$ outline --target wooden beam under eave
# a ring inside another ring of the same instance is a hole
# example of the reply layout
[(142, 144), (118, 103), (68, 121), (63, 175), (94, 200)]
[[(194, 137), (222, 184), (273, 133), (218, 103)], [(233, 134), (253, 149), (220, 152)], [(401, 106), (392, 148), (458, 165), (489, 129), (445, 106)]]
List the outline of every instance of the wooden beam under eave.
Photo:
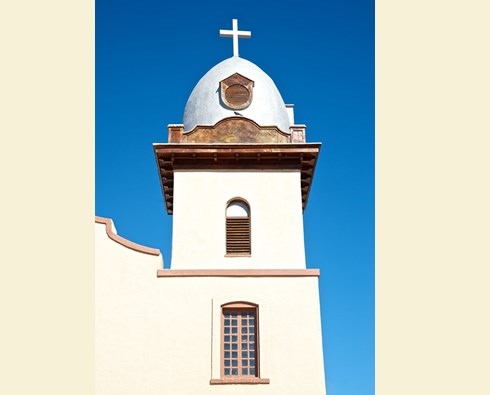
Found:
[(161, 187), (167, 212), (171, 215), (173, 214), (173, 184), (174, 170), (185, 169), (232, 169), (255, 170), (278, 169), (295, 169), (300, 170), (301, 180), (302, 206), (305, 210), (311, 188), (315, 168), (321, 145), (320, 143), (289, 143), (287, 144), (154, 144), (154, 150), (161, 182)]

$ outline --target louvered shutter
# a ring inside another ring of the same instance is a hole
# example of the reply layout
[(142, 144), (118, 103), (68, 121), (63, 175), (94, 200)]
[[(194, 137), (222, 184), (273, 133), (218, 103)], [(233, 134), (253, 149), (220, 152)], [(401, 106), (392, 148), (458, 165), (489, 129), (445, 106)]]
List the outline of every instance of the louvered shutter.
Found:
[(251, 254), (250, 225), (250, 217), (226, 217), (226, 250), (227, 254)]

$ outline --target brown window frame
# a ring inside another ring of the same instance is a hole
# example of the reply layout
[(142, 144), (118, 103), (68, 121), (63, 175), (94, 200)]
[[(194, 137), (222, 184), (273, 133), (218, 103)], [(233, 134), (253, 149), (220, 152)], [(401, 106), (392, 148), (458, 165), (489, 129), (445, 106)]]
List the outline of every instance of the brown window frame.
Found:
[[(221, 377), (225, 380), (254, 380), (260, 377), (260, 364), (259, 335), (259, 313), (258, 305), (247, 302), (234, 302), (221, 305)], [(250, 324), (250, 316), (243, 318), (242, 313), (248, 314), (252, 313), (254, 317), (252, 327)], [(251, 365), (256, 371), (252, 374), (248, 373), (244, 374), (243, 369), (250, 371)], [(232, 326), (233, 314), (236, 314), (237, 326)], [(236, 368), (238, 373), (234, 376), (231, 371)], [(233, 352), (237, 352), (237, 358), (232, 358)], [(238, 332), (235, 334), (231, 331), (236, 327)], [(237, 360), (237, 366), (232, 366), (234, 360)], [(225, 325), (225, 320), (230, 320), (229, 325)], [(229, 358), (225, 358), (226, 352), (230, 353)], [(233, 336), (237, 336), (237, 341), (233, 342)], [(232, 348), (235, 343), (238, 349), (234, 350)], [(250, 357), (250, 352), (254, 352), (254, 356)], [(230, 329), (229, 333), (225, 333), (227, 328)], [(243, 326), (243, 321), (249, 322)], [(226, 366), (226, 361), (229, 361), (229, 366)], [(249, 331), (253, 327), (253, 334)], [(243, 341), (243, 337), (247, 337), (247, 340)], [(252, 335), (254, 340), (249, 340)], [(230, 374), (226, 374), (228, 368)], [(226, 317), (227, 313), (231, 316)], [(242, 364), (246, 361), (246, 365)], [(245, 358), (242, 356), (246, 354)], [(246, 333), (242, 332), (243, 329)]]
[[(250, 204), (245, 199), (237, 197), (229, 200), (226, 205), (225, 210), (225, 236), (226, 240), (225, 247), (226, 252), (225, 257), (251, 257), (251, 213)], [(227, 215), (227, 209), (234, 203), (239, 203), (246, 206), (248, 213), (248, 217), (235, 217)]]

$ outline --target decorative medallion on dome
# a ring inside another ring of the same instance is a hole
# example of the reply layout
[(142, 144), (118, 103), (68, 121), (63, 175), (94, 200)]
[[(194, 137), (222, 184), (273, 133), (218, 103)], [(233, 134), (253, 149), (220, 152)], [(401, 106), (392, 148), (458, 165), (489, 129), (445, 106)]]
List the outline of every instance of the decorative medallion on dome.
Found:
[(238, 73), (235, 73), (220, 82), (220, 96), (223, 103), (229, 108), (236, 110), (241, 110), (246, 108), (252, 103), (254, 81), (247, 78)]

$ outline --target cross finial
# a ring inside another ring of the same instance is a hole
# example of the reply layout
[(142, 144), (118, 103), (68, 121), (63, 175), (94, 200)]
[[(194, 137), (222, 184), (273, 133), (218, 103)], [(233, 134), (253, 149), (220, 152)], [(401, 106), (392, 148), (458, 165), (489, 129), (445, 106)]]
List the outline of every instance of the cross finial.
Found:
[(232, 22), (232, 30), (220, 30), (220, 37), (232, 37), (233, 39), (233, 56), (239, 56), (238, 51), (238, 38), (250, 38), (251, 36), (251, 32), (249, 31), (239, 31), (238, 28), (238, 23), (237, 19), (233, 19)]

